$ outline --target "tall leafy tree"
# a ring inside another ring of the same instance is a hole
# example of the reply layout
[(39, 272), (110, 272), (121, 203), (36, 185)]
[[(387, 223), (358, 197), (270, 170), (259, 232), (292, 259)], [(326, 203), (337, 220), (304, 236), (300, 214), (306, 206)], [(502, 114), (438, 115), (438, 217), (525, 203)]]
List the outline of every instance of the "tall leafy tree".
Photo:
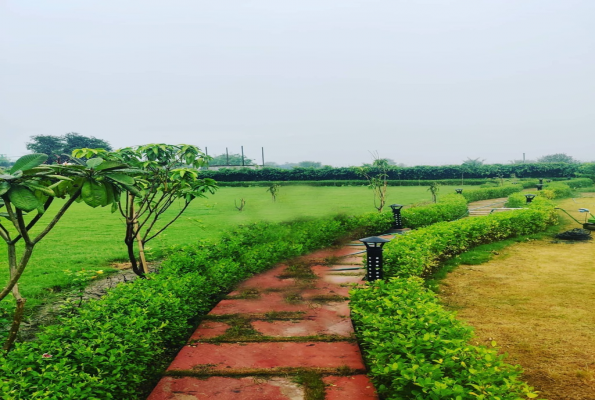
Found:
[[(141, 277), (149, 271), (144, 253), (145, 245), (165, 230), (181, 216), (193, 200), (199, 197), (205, 197), (207, 193), (213, 194), (217, 188), (214, 179), (201, 178), (198, 168), (206, 165), (208, 158), (198, 147), (188, 145), (149, 144), (144, 146), (125, 148), (111, 153), (97, 152), (92, 149), (81, 149), (73, 151), (73, 156), (78, 158), (98, 156), (105, 158), (107, 163), (122, 161), (135, 169), (127, 171), (127, 175), (121, 174), (116, 177), (125, 189), (126, 193), (114, 201), (114, 209), (118, 209), (126, 222), (126, 228), (124, 239), (133, 271)], [(175, 204), (179, 205), (174, 213), (165, 213)], [(139, 188), (134, 186), (135, 178)]]
[(70, 132), (62, 136), (63, 145), (62, 152), (69, 155), (76, 149), (86, 148), (90, 148), (94, 149), (99, 148), (109, 151), (113, 150), (111, 146), (107, 141), (90, 136), (91, 137), (84, 136), (74, 132)]
[[(54, 227), (74, 202), (80, 200), (92, 207), (105, 206), (116, 203), (122, 191), (136, 190), (136, 180), (126, 174), (132, 171), (127, 165), (119, 161), (106, 161), (101, 158), (92, 158), (79, 165), (43, 165), (49, 155), (36, 153), (20, 157), (8, 171), (0, 175), (0, 216), (8, 221), (0, 221), (0, 237), (7, 245), (9, 276), (7, 282), (0, 288), (0, 302), (12, 293), (16, 301), (16, 308), (11, 328), (4, 349), (9, 350), (16, 337), (23, 315), (26, 300), (19, 292), (18, 281), (29, 263), (35, 247)], [(50, 208), (56, 198), (62, 198), (67, 200), (60, 203), (57, 210), (51, 213)], [(45, 225), (40, 229), (34, 229), (37, 225)], [(42, 220), (43, 215), (48, 216)]]
[(31, 142), (26, 144), (26, 148), (34, 153), (43, 154), (47, 155), (47, 160), (45, 161), (49, 164), (53, 164), (59, 161), (60, 156), (63, 152), (63, 147), (64, 143), (62, 138), (58, 136), (46, 135), (37, 135), (31, 137)]
[(7, 156), (3, 154), (0, 154), (0, 168), (3, 168), (11, 166), (13, 164)]
[(27, 149), (35, 153), (40, 153), (48, 155), (47, 163), (50, 164), (67, 161), (67, 156), (71, 154), (73, 150), (83, 148), (100, 148), (109, 151), (113, 150), (107, 141), (92, 136), (88, 137), (74, 132), (70, 132), (61, 136), (43, 135), (31, 136), (31, 142), (26, 144)]
[(555, 154), (547, 155), (539, 158), (538, 157), (537, 162), (542, 163), (557, 163), (555, 162), (574, 164), (579, 163), (579, 161), (568, 155), (564, 153), (557, 153)]
[(232, 166), (251, 165), (255, 165), (255, 160), (248, 158), (244, 155), (243, 164), (242, 161), (242, 154), (221, 154), (216, 156), (211, 157), (208, 164), (212, 166), (223, 166), (228, 165)]

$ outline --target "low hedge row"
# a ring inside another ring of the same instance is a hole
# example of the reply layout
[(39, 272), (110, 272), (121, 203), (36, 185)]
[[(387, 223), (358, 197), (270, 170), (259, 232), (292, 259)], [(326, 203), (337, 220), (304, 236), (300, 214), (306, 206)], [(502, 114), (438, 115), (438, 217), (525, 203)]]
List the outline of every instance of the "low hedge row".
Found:
[(463, 400), (467, 399), (508, 400), (537, 397), (530, 387), (521, 380), (521, 369), (505, 363), (495, 349), (467, 344), (472, 337), (472, 329), (455, 319), (455, 315), (441, 307), (434, 293), (425, 289), (421, 278), (394, 278), (389, 281), (377, 281), (374, 285), (351, 292), (351, 317), (357, 329), (358, 338), (365, 355), (370, 374), (382, 399), (452, 399)]
[(519, 192), (523, 190), (523, 185), (505, 185), (505, 186), (482, 188), (478, 189), (464, 190), (462, 194), (468, 202), (471, 202), (489, 199), (497, 198), (506, 197), (513, 193)]
[(401, 213), (404, 226), (410, 228), (415, 229), (431, 225), (438, 222), (455, 220), (464, 216), (467, 214), (467, 202), (464, 197), (458, 194), (450, 194), (441, 197), (439, 202), (422, 206), (417, 206), (402, 209)]
[[(366, 186), (370, 183), (366, 180), (357, 179), (353, 180), (315, 180), (293, 181), (274, 181), (284, 186)], [(435, 182), (445, 186), (453, 186), (460, 185), (461, 179), (444, 179), (435, 181), (419, 180), (387, 180), (388, 186), (429, 186), (430, 182)], [(222, 187), (267, 187), (271, 185), (272, 181), (246, 181), (226, 182), (222, 181), (217, 184)], [(464, 179), (465, 185), (478, 185), (485, 184), (490, 179)]]
[(542, 198), (535, 198), (530, 208), (509, 212), (497, 213), (478, 218), (469, 218), (451, 222), (445, 222), (437, 223), (423, 229), (419, 229), (392, 241), (385, 246), (384, 257), (384, 270), (385, 276), (393, 277), (426, 276), (430, 275), (441, 262), (448, 258), (461, 253), (475, 246), (515, 236), (529, 234), (544, 230), (556, 221), (556, 215), (553, 208), (548, 201)]
[(384, 253), (384, 272), (389, 281), (377, 281), (365, 288), (352, 291), (350, 305), (358, 339), (375, 385), (383, 399), (494, 399), (509, 400), (537, 398), (537, 394), (520, 379), (521, 369), (505, 363), (495, 350), (467, 344), (472, 334), (472, 329), (457, 321), (452, 313), (445, 311), (431, 292), (423, 287), (422, 279), (435, 271), (441, 261), (477, 245), (542, 230), (557, 221), (553, 206), (545, 198), (537, 198), (528, 209), (445, 223), (438, 223), (397, 238), (386, 245)]
[[(573, 190), (568, 184), (568, 182), (552, 182), (544, 185), (542, 190), (530, 193), (549, 200), (571, 197), (573, 194)], [(526, 198), (524, 194), (520, 193), (514, 193), (508, 197), (505, 207), (518, 208), (526, 206)]]
[(278, 224), (260, 223), (247, 225), (230, 232), (217, 244), (204, 242), (176, 250), (164, 264), (160, 272), (127, 284), (120, 284), (101, 299), (84, 303), (82, 307), (60, 319), (58, 324), (43, 328), (36, 341), (17, 343), (11, 353), (0, 355), (0, 396), (3, 400), (66, 399), (72, 400), (143, 399), (165, 364), (182, 345), (196, 322), (234, 285), (252, 274), (262, 271), (281, 261), (331, 244), (336, 240), (355, 230), (362, 237), (390, 227), (390, 214), (373, 213), (359, 217), (338, 217)]

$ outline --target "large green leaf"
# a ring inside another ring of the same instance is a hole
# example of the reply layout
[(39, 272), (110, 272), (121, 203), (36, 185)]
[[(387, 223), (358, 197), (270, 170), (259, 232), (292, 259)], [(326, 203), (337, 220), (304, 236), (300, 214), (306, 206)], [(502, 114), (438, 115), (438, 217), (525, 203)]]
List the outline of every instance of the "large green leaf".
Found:
[(119, 161), (105, 161), (99, 165), (95, 167), (95, 170), (98, 171), (113, 169), (119, 168), (126, 167), (126, 165)]
[(8, 197), (12, 204), (17, 208), (24, 211), (32, 211), (36, 209), (42, 205), (38, 199), (30, 189), (26, 187), (18, 185), (13, 185), (8, 192)]
[(93, 169), (103, 163), (104, 161), (103, 159), (96, 157), (97, 158), (92, 158), (90, 159), (86, 162), (87, 166), (88, 167)]
[(37, 153), (29, 154), (19, 158), (8, 172), (12, 174), (18, 170), (25, 171), (38, 166), (42, 164), (47, 160), (48, 156), (45, 154)]
[(84, 182), (82, 189), (81, 196), (84, 202), (88, 205), (94, 208), (99, 206), (103, 206), (107, 205), (108, 196), (107, 191), (103, 183), (92, 180), (88, 180)]
[(51, 196), (55, 196), (55, 194), (52, 188), (43, 185), (36, 182), (23, 182), (23, 185), (31, 189), (32, 190), (37, 190), (47, 195)]
[(0, 182), (0, 196), (6, 193), (10, 188), (10, 183), (3, 181), (4, 182)]
[(127, 175), (119, 173), (113, 172), (109, 172), (111, 173), (106, 173), (106, 176), (115, 181), (124, 185), (134, 185), (135, 183), (135, 179)]

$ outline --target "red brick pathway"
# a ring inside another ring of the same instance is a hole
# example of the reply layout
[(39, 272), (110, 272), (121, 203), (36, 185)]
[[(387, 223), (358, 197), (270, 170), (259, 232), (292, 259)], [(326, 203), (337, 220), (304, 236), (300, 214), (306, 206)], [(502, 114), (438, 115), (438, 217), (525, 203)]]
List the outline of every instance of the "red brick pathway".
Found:
[[(362, 357), (356, 342), (348, 308), (348, 292), (351, 287), (362, 283), (364, 269), (346, 270), (339, 269), (362, 267), (362, 254), (352, 255), (365, 249), (357, 246), (346, 246), (339, 249), (318, 251), (288, 265), (280, 265), (243, 283), (212, 310), (174, 360), (147, 400), (303, 400), (307, 389), (296, 382), (296, 377), (306, 371), (314, 371), (325, 386), (325, 400), (377, 400), (374, 388), (366, 375)], [(325, 265), (325, 259), (334, 261), (332, 266)]]

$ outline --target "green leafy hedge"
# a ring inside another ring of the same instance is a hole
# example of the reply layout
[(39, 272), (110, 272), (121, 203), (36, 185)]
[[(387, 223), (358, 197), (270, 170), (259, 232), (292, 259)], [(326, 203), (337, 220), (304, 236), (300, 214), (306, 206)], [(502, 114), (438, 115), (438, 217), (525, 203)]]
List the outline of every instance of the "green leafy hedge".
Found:
[(464, 190), (462, 194), (468, 202), (471, 202), (489, 199), (497, 198), (506, 197), (513, 193), (519, 192), (523, 190), (523, 185), (504, 185), (506, 186), (481, 188), (479, 189)]
[(537, 397), (530, 387), (521, 380), (521, 369), (505, 363), (495, 349), (467, 344), (472, 337), (472, 329), (455, 319), (455, 315), (443, 309), (433, 293), (424, 288), (422, 279), (411, 277), (377, 282), (371, 286), (351, 292), (351, 316), (357, 328), (357, 334), (377, 390), (382, 399), (458, 399), (508, 400)]
[(384, 253), (384, 275), (391, 277), (427, 276), (433, 272), (441, 262), (448, 258), (461, 253), (475, 246), (515, 236), (533, 233), (544, 230), (556, 221), (556, 215), (552, 206), (545, 199), (535, 199), (530, 208), (515, 211), (491, 214), (480, 218), (469, 218), (451, 222), (440, 222), (397, 238), (386, 245)]
[(467, 202), (465, 198), (458, 194), (451, 194), (441, 197), (438, 203), (421, 206), (417, 206), (409, 208), (404, 208), (401, 212), (404, 226), (410, 228), (419, 228), (433, 224), (438, 222), (455, 220), (464, 216), (467, 214)]
[[(317, 180), (277, 181), (284, 186), (299, 186), (303, 185), (310, 186), (366, 186), (370, 183), (366, 180), (358, 179), (352, 179), (348, 180)], [(267, 187), (271, 185), (271, 181), (235, 181), (233, 182), (218, 182), (218, 185), (224, 187)], [(410, 180), (387, 180), (388, 186), (428, 186), (430, 181)], [(444, 179), (440, 180), (434, 180), (441, 185), (448, 186), (453, 186), (460, 185), (461, 181), (460, 179)], [(482, 179), (465, 179), (464, 181), (465, 185), (480, 185), (486, 183), (488, 180), (484, 178)]]
[(127, 284), (120, 284), (99, 300), (86, 302), (70, 316), (61, 318), (58, 324), (43, 328), (36, 341), (17, 343), (11, 352), (0, 356), (0, 398), (6, 400), (67, 399), (71, 400), (144, 399), (161, 370), (183, 343), (198, 320), (226, 293), (236, 284), (251, 275), (269, 268), (282, 260), (297, 256), (331, 244), (338, 239), (354, 231), (361, 237), (389, 228), (391, 221), (390, 214), (373, 213), (358, 217), (337, 217), (278, 224), (258, 223), (247, 225), (227, 233), (218, 244), (203, 242), (196, 245), (177, 249), (164, 264), (160, 272)]
[(383, 399), (508, 399), (524, 399), (537, 397), (530, 387), (520, 380), (521, 369), (505, 363), (495, 350), (467, 344), (473, 331), (456, 320), (453, 314), (444, 310), (430, 291), (424, 288), (420, 277), (426, 277), (436, 271), (442, 261), (477, 245), (543, 230), (557, 220), (553, 205), (543, 198), (536, 198), (529, 208), (481, 217), (438, 223), (412, 232), (386, 244), (384, 254), (384, 273), (389, 281), (377, 281), (365, 288), (352, 291), (350, 305), (358, 339), (373, 380)]
[[(388, 179), (395, 180), (437, 180), (448, 179), (460, 181), (462, 176), (466, 182), (468, 178), (477, 179), (495, 178), (499, 176), (509, 177), (513, 174), (518, 178), (558, 178), (573, 177), (579, 172), (580, 164), (557, 163), (529, 163), (525, 164), (498, 164), (484, 165), (473, 168), (461, 165), (423, 166), (404, 167), (390, 166), (388, 172)], [(358, 167), (348, 167), (334, 168), (330, 167), (316, 168), (300, 168), (284, 169), (272, 167), (260, 167), (258, 168), (223, 168), (216, 170), (205, 170), (203, 176), (207, 178), (214, 178), (218, 183), (227, 182), (258, 181), (306, 181), (329, 180), (357, 180), (362, 179), (358, 172)], [(381, 171), (375, 171), (373, 167), (371, 173), (376, 173)]]

